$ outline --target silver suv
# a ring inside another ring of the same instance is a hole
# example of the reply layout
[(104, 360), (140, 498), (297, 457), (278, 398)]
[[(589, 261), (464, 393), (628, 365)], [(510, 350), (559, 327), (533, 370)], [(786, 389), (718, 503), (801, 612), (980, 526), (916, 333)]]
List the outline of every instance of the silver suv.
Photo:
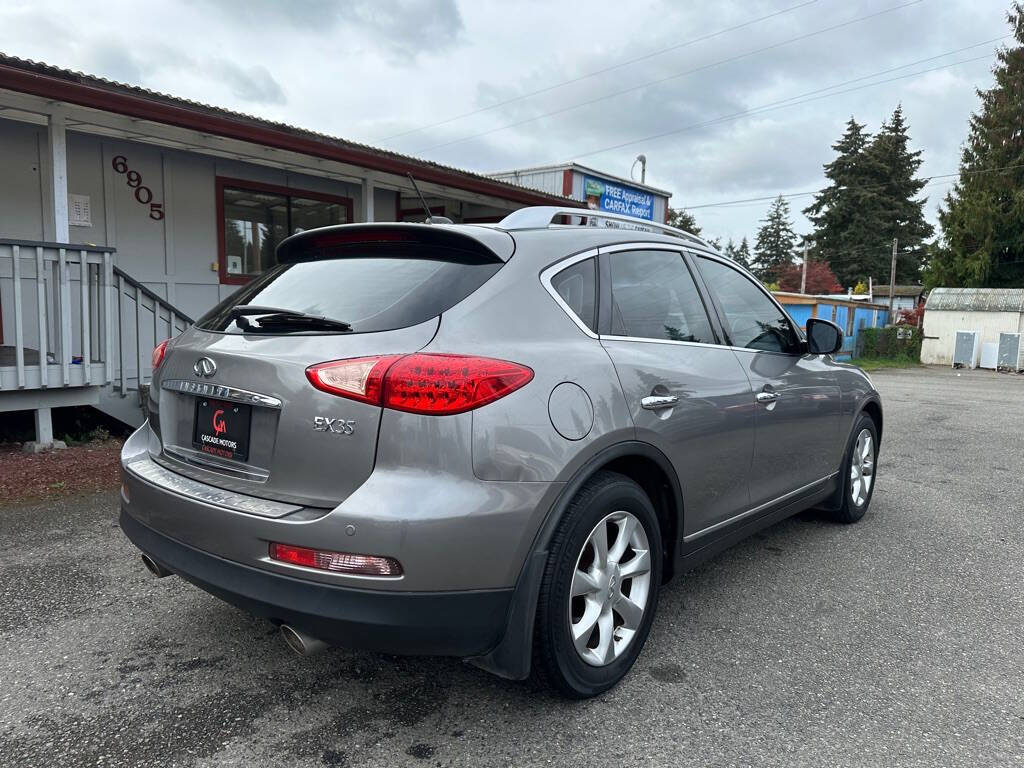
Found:
[(693, 234), (620, 217), (561, 208), (527, 208), (494, 225), (370, 224), (333, 227), (296, 234), (278, 245), (275, 265), (154, 353), (148, 422), (124, 444), (120, 525), (156, 576), (179, 575), (210, 593), (279, 625), (288, 645), (304, 654), (335, 644), (397, 654), (455, 655), (507, 678), (524, 679), (533, 671), (566, 696), (588, 697), (609, 689), (627, 673), (645, 644), (663, 583), (742, 538), (805, 508), (818, 507), (843, 523), (860, 519), (870, 503), (882, 424), (881, 400), (863, 371), (833, 359), (843, 336), (831, 321), (810, 319), (804, 335), (768, 290)]

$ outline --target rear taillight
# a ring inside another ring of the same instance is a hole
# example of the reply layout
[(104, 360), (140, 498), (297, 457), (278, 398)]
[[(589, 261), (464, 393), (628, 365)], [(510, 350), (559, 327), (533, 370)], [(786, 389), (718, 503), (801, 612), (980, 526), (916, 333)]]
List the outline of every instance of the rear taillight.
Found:
[(395, 558), (326, 551), (271, 542), (269, 546), (269, 556), (273, 560), (300, 566), (340, 573), (360, 575), (396, 577), (402, 575), (402, 567)]
[(152, 370), (155, 372), (162, 363), (166, 355), (167, 349), (172, 340), (168, 339), (159, 343), (154, 349), (152, 353)]
[(354, 358), (317, 364), (306, 369), (306, 376), (316, 388), (329, 393), (376, 405), (381, 403), (384, 375), (392, 364), (402, 356), (397, 355), (387, 356)]
[(403, 356), (389, 356), (358, 358), (321, 363), (306, 369), (307, 376), (314, 386), (325, 392), (397, 410), (422, 414), (447, 415), (465, 412), (492, 402), (522, 387), (534, 377), (530, 368), (509, 361), (473, 356), (422, 353)]

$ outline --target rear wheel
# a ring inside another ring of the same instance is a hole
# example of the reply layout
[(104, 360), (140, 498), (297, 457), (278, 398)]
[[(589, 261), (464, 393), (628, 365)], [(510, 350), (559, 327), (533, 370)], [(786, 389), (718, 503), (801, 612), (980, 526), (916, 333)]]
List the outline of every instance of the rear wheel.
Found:
[(845, 484), (842, 499), (842, 504), (839, 509), (831, 513), (832, 517), (839, 522), (852, 523), (861, 520), (868, 508), (874, 491), (878, 441), (877, 430), (873, 420), (867, 414), (861, 414), (853, 431), (846, 454), (846, 461), (842, 476)]
[(571, 698), (587, 698), (609, 689), (628, 673), (645, 643), (656, 609), (662, 570), (662, 545), (657, 516), (645, 492), (629, 478), (612, 472), (601, 472), (589, 481), (572, 501), (554, 536), (539, 595), (534, 648), (534, 669), (552, 688)]

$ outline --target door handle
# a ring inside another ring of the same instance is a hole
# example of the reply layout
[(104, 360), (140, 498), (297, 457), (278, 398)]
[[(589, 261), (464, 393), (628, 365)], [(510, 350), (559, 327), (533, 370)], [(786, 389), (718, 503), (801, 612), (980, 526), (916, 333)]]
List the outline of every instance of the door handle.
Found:
[(777, 400), (780, 395), (775, 392), (762, 391), (756, 394), (756, 401), (759, 403), (771, 403)]
[(657, 396), (653, 395), (642, 398), (641, 402), (641, 407), (646, 410), (656, 410), (673, 407), (678, 402), (679, 398), (674, 395)]

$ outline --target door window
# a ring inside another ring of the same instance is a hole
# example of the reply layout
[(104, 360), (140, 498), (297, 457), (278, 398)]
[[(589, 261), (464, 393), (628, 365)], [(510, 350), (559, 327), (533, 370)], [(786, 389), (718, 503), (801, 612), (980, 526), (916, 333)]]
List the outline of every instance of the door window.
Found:
[(653, 250), (649, 251), (620, 251), (609, 254), (612, 300), (611, 334), (617, 336), (714, 344), (715, 340), (703, 303), (693, 279), (680, 252)]
[(784, 352), (794, 352), (797, 348), (798, 338), (789, 319), (756, 283), (739, 271), (720, 262), (700, 256), (699, 261), (701, 271), (711, 291), (716, 295), (724, 315), (724, 322), (733, 346), (765, 351)]

